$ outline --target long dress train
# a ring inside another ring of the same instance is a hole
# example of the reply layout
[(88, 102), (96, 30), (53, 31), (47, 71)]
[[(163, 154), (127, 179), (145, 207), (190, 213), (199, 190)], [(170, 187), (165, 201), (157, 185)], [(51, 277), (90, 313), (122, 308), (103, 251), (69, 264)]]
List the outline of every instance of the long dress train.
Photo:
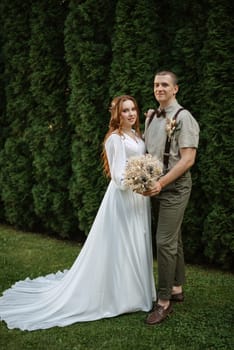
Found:
[(139, 195), (124, 187), (123, 182), (123, 174), (127, 159), (131, 156), (139, 155), (145, 153), (145, 147), (143, 141), (137, 137), (137, 142), (127, 135), (121, 136), (113, 133), (106, 142), (106, 149), (112, 177), (83, 248), (70, 269), (62, 272), (52, 273), (46, 276), (36, 278), (32, 280), (28, 278), (22, 281), (17, 282), (9, 289), (5, 291), (0, 299), (0, 319), (5, 321), (9, 329), (18, 328), (22, 330), (29, 330), (44, 329), (56, 326), (65, 326), (77, 322), (89, 321), (116, 316), (121, 314), (139, 311), (149, 311), (152, 306), (152, 301), (156, 299), (152, 265), (153, 260), (152, 255), (150, 224), (150, 205), (149, 198)]

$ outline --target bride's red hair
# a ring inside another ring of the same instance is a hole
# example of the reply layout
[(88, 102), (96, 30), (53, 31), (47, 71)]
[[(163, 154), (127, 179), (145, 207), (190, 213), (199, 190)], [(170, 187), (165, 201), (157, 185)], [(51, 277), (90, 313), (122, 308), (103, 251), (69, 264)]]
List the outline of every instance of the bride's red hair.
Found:
[(120, 135), (123, 135), (122, 126), (122, 122), (121, 113), (123, 109), (123, 103), (128, 100), (130, 100), (133, 102), (137, 112), (137, 118), (135, 124), (134, 123), (133, 128), (135, 131), (137, 136), (141, 137), (140, 127), (139, 116), (139, 109), (136, 100), (132, 96), (126, 95), (121, 95), (123, 96), (118, 96), (113, 99), (110, 106), (109, 110), (111, 114), (111, 116), (109, 124), (109, 129), (104, 138), (103, 145), (102, 157), (103, 163), (103, 167), (104, 173), (107, 177), (111, 177), (110, 170), (106, 153), (105, 148), (105, 143), (109, 136), (114, 132)]

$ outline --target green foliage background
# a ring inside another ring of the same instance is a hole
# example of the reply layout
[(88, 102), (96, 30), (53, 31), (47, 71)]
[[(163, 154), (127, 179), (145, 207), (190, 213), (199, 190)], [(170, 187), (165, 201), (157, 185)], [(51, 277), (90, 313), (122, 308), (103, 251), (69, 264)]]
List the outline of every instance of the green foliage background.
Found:
[(225, 0), (192, 1), (114, 0), (60, 0), (38, 1), (2, 0), (0, 6), (0, 185), (0, 220), (25, 230), (45, 231), (61, 237), (78, 238), (88, 234), (106, 188), (107, 182), (103, 175), (100, 157), (103, 138), (107, 130), (109, 118), (108, 107), (111, 99), (118, 94), (125, 93), (135, 96), (140, 106), (142, 129), (144, 124), (144, 112), (150, 107), (155, 107), (156, 103), (153, 94), (153, 80), (155, 72), (160, 69), (172, 69), (180, 76), (179, 102), (190, 110), (201, 126), (200, 142), (196, 164), (192, 170), (194, 187), (183, 225), (186, 258), (189, 262), (212, 263), (226, 269), (233, 268), (234, 239), (233, 234), (233, 135), (232, 130), (233, 102), (233, 84), (232, 67), (234, 46), (231, 1)]

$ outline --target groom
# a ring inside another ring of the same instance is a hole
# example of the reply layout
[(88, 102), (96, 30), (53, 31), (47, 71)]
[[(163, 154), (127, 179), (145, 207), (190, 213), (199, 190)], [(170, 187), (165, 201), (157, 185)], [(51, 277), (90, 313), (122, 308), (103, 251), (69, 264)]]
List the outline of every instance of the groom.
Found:
[(163, 71), (156, 73), (154, 80), (154, 95), (159, 104), (158, 111), (150, 110), (145, 114), (147, 115), (145, 127), (145, 140), (147, 152), (155, 156), (164, 163), (164, 174), (154, 185), (153, 189), (144, 193), (147, 196), (151, 196), (153, 212), (157, 223), (156, 237), (158, 272), (158, 286), (157, 290), (158, 300), (152, 311), (148, 316), (146, 320), (146, 324), (153, 325), (162, 322), (172, 311), (172, 302), (182, 302), (184, 298), (182, 287), (185, 281), (185, 273), (184, 258), (181, 231), (181, 227), (185, 211), (190, 195), (192, 183), (190, 173), (190, 169), (194, 163), (199, 140), (199, 128), (198, 124), (189, 111), (180, 106), (176, 99), (176, 95), (178, 91), (177, 77), (172, 71)]

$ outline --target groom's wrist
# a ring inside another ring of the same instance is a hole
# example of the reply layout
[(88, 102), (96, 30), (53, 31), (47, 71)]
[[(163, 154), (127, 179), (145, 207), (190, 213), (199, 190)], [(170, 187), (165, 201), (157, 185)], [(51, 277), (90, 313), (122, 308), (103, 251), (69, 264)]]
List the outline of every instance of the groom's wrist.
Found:
[(160, 178), (158, 181), (161, 187), (162, 190), (165, 186), (165, 182), (164, 184), (163, 178)]

